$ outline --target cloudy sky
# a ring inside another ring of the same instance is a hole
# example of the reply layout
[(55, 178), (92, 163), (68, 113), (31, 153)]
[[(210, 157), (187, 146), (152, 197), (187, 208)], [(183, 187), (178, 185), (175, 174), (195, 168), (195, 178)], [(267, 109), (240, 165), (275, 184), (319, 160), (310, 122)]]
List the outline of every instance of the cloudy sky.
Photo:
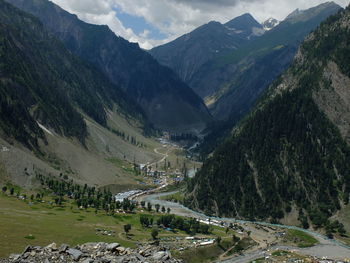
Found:
[[(167, 42), (174, 39), (179, 36), (188, 32), (201, 25), (213, 20), (221, 22), (226, 22), (239, 15), (246, 13), (251, 13), (260, 23), (271, 17), (281, 20), (297, 8), (304, 9), (317, 5), (327, 0), (219, 0), (50, 0), (70, 12), (77, 14), (80, 19), (90, 23), (107, 25), (117, 34), (127, 39), (132, 42), (138, 42), (142, 48), (149, 49), (153, 47)], [(337, 3), (342, 6), (349, 4), (349, 0), (336, 0)]]

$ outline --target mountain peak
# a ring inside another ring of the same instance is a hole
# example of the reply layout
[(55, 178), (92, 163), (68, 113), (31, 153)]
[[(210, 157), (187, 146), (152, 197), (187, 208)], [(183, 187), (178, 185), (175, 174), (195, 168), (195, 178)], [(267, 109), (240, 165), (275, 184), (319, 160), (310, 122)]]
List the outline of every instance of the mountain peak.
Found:
[(264, 29), (264, 30), (268, 31), (272, 29), (278, 25), (281, 22), (276, 19), (271, 17), (271, 18), (268, 19), (262, 23), (262, 25)]
[(301, 10), (298, 8), (296, 9), (286, 17), (286, 21), (287, 19), (291, 19), (300, 15), (305, 11), (303, 10)]
[(225, 26), (231, 29), (241, 30), (248, 31), (255, 27), (258, 28), (262, 28), (262, 27), (255, 19), (251, 14), (247, 13), (244, 14), (233, 19), (226, 23)]
[(286, 21), (294, 23), (308, 20), (312, 17), (314, 17), (323, 12), (326, 10), (331, 13), (335, 10), (341, 9), (341, 6), (340, 6), (334, 2), (326, 2), (317, 6), (304, 10), (297, 9), (287, 16), (285, 20)]

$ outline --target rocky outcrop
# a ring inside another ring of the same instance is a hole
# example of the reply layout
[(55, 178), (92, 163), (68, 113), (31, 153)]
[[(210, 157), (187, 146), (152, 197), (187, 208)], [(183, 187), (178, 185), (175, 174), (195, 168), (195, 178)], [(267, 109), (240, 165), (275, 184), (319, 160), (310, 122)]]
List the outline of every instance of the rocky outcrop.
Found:
[(22, 254), (13, 254), (7, 259), (0, 260), (0, 263), (15, 263), (19, 262), (23, 263), (27, 262), (54, 263), (78, 262), (85, 263), (121, 263), (128, 262), (132, 263), (143, 262), (150, 262), (179, 263), (183, 261), (172, 258), (171, 253), (165, 249), (159, 246), (147, 245), (141, 246), (136, 249), (132, 249), (123, 247), (117, 243), (106, 244), (108, 243), (98, 242), (100, 243), (88, 243), (71, 248), (65, 244), (58, 246), (54, 243), (51, 244), (45, 247), (35, 246), (29, 246), (24, 250)]

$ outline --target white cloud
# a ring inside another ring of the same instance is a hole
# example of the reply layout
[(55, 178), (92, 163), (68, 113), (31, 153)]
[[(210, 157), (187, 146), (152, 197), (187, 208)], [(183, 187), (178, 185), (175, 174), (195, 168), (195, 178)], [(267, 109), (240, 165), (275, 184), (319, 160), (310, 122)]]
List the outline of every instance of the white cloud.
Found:
[[(87, 22), (98, 24), (106, 24), (117, 34), (127, 39), (132, 42), (138, 42), (142, 48), (149, 49), (156, 45), (162, 44), (190, 31), (199, 26), (210, 21), (215, 20), (221, 22), (225, 22), (237, 16), (248, 12), (252, 14), (257, 20), (261, 22), (271, 17), (281, 20), (297, 8), (304, 9), (312, 7), (324, 2), (324, 0), (237, 0), (128, 0), (51, 0), (70, 12), (77, 14), (79, 18)], [(116, 8), (130, 15), (144, 18), (145, 21), (157, 29), (166, 36), (163, 40), (158, 40), (150, 38), (150, 31), (146, 29), (138, 35), (130, 28), (126, 28), (117, 17)], [(336, 2), (343, 6), (349, 4), (348, 0), (340, 0)]]

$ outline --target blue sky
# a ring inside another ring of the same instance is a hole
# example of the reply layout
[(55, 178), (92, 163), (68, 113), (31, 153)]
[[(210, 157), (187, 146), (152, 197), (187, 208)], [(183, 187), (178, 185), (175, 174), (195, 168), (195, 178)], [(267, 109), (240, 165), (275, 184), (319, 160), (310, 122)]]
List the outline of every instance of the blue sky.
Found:
[[(155, 46), (163, 44), (191, 31), (199, 26), (214, 20), (224, 23), (244, 13), (251, 13), (260, 23), (271, 17), (282, 20), (289, 14), (296, 9), (306, 9), (328, 1), (326, 0), (215, 0), (51, 0), (63, 8), (72, 13), (77, 14), (80, 19), (87, 22), (97, 24), (107, 25), (118, 35), (132, 42), (138, 42), (141, 47), (145, 49), (149, 49)], [(349, 0), (336, 0), (337, 3), (344, 7), (349, 4)]]
[(123, 25), (123, 26), (127, 28), (131, 28), (135, 34), (140, 35), (144, 33), (145, 31), (149, 32), (147, 36), (147, 37), (151, 39), (160, 40), (164, 39), (168, 37), (167, 34), (164, 33), (154, 26), (146, 21), (143, 17), (140, 17), (135, 15), (131, 15), (124, 12), (118, 8), (114, 8), (117, 17)]

